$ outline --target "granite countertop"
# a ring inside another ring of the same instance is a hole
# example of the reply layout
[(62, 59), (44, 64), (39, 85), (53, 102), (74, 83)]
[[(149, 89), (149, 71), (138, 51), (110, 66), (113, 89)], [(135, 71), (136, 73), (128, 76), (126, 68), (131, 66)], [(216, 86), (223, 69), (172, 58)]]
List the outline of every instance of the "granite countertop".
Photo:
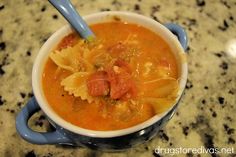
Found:
[[(1, 0), (0, 3), (0, 142), (0, 157), (48, 157), (61, 156), (70, 157), (74, 156), (83, 157), (121, 157), (134, 156), (138, 157), (167, 156), (169, 155), (155, 154), (154, 149), (158, 147), (165, 148), (190, 147), (197, 148), (202, 146), (206, 148), (234, 148), (234, 154), (228, 155), (224, 154), (220, 156), (236, 156), (236, 115), (236, 24), (236, 0), (199, 0), (184, 1), (176, 0), (131, 0), (127, 1), (123, 0), (71, 0), (82, 15), (85, 15), (96, 12), (112, 10), (122, 10), (134, 12), (148, 16), (162, 23), (173, 22), (183, 26), (186, 30), (189, 36), (188, 59), (189, 70), (188, 81), (184, 95), (181, 100), (179, 108), (174, 116), (155, 138), (148, 142), (123, 152), (108, 153), (79, 148), (51, 145), (35, 145), (27, 142), (20, 138), (15, 129), (15, 119), (17, 114), (33, 94), (32, 95), (31, 76), (32, 65), (37, 54), (41, 46), (51, 34), (66, 23), (62, 16), (46, 1), (38, 0)], [(30, 125), (36, 130), (43, 131), (52, 129), (43, 114), (40, 112), (31, 118)], [(198, 154), (189, 153), (176, 156), (208, 156), (218, 156), (215, 154)]]

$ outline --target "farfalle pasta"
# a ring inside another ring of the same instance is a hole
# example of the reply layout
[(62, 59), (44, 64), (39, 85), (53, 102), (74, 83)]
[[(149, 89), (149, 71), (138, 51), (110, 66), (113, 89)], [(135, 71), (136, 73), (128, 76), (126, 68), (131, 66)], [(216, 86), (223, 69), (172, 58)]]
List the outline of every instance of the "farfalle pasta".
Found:
[(76, 46), (70, 47), (70, 46), (66, 48), (59, 51), (60, 50), (56, 50), (50, 54), (50, 57), (56, 65), (60, 67), (60, 68), (68, 70), (72, 72), (87, 71), (93, 70), (92, 69), (92, 65), (87, 61), (83, 58), (83, 54), (88, 53), (90, 53), (89, 52), (88, 48), (84, 48), (82, 43), (84, 42), (82, 41), (75, 45)]
[(71, 95), (76, 96), (74, 97), (79, 97), (83, 100), (87, 100), (90, 104), (93, 100), (93, 97), (88, 94), (88, 89), (86, 85), (86, 81), (88, 77), (89, 73), (87, 72), (76, 72), (67, 77), (61, 81), (61, 85), (63, 86), (65, 91), (66, 91)]

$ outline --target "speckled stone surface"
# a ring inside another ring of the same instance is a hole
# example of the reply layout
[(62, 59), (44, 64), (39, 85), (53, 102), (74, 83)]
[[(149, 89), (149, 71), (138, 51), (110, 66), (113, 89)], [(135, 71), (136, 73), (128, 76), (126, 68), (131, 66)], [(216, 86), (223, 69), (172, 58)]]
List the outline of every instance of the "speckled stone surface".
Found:
[[(107, 153), (85, 149), (51, 145), (43, 145), (43, 146), (31, 144), (20, 138), (15, 129), (15, 117), (32, 95), (31, 76), (32, 64), (41, 46), (50, 35), (67, 22), (62, 17), (47, 1), (37, 0), (0, 0), (0, 157), (58, 157), (70, 157), (74, 156), (79, 157), (125, 157), (129, 156), (144, 157), (150, 157), (169, 156), (154, 153), (154, 149), (158, 147), (165, 148), (188, 147), (198, 148), (202, 146), (206, 148), (234, 148), (234, 154), (229, 155), (223, 154), (219, 155), (215, 154), (195, 154), (191, 153), (178, 155), (173, 156), (207, 156), (236, 156), (236, 115), (236, 24), (236, 0), (192, 0), (188, 1), (172, 0), (128, 0), (72, 0), (73, 3), (82, 15), (103, 11), (112, 10), (122, 10), (136, 12), (150, 17), (163, 23), (172, 22), (179, 24), (185, 28), (189, 37), (188, 57), (189, 71), (188, 81), (185, 92), (177, 112), (170, 121), (153, 140), (126, 151), (113, 153)], [(29, 122), (33, 129), (41, 131), (52, 130), (42, 113), (38, 113)]]

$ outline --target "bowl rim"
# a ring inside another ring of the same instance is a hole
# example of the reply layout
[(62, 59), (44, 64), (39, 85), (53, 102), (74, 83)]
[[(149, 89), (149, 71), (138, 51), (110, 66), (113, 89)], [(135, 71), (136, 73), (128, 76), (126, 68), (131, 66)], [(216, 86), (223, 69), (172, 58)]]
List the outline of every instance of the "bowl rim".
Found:
[[(49, 50), (47, 49), (53, 49), (52, 45), (57, 45), (58, 43), (68, 32), (73, 30), (70, 25), (66, 25), (59, 29), (49, 37), (49, 38), (43, 45), (39, 51), (37, 55), (33, 66), (32, 77), (32, 85), (34, 94), (37, 101), (40, 107), (47, 116), (55, 123), (61, 127), (67, 130), (77, 134), (91, 137), (102, 138), (108, 138), (121, 136), (130, 134), (138, 131), (150, 126), (154, 124), (167, 114), (170, 110), (174, 108), (175, 104), (176, 106), (185, 88), (187, 80), (187, 73), (188, 69), (187, 66), (186, 55), (182, 47), (176, 37), (164, 26), (158, 22), (148, 17), (134, 13), (129, 12), (117, 11), (107, 11), (105, 12), (95, 13), (90, 15), (84, 16), (85, 21), (90, 21), (99, 18), (109, 16), (117, 16), (121, 18), (126, 17), (132, 19), (137, 19), (143, 22), (143, 23), (147, 23), (153, 26), (158, 27), (159, 30), (162, 30), (175, 45), (178, 51), (178, 55), (182, 55), (185, 59), (181, 61), (182, 65), (181, 66), (180, 86), (179, 90), (178, 95), (175, 102), (168, 110), (163, 113), (156, 115), (149, 119), (143, 122), (131, 127), (123, 129), (118, 130), (106, 131), (99, 131), (86, 129), (72, 124), (68, 122), (55, 113), (46, 100), (43, 94), (41, 83), (42, 74), (42, 70), (45, 64), (42, 65), (42, 61), (48, 58)], [(133, 21), (129, 23), (134, 23)]]

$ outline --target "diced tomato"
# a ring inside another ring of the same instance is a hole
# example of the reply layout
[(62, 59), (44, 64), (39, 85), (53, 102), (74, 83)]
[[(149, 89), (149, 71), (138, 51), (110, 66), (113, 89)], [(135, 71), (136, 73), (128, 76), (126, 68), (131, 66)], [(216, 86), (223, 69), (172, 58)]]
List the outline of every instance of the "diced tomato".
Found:
[(113, 64), (117, 66), (118, 66), (123, 69), (130, 74), (132, 73), (132, 71), (130, 65), (128, 63), (121, 59), (117, 59), (115, 63)]
[(77, 35), (75, 33), (71, 33), (73, 34), (70, 34), (63, 38), (63, 39), (59, 44), (57, 48), (60, 50), (65, 48), (69, 46), (73, 46), (77, 38)]
[(94, 96), (103, 96), (108, 94), (109, 92), (109, 83), (107, 79), (107, 75), (105, 71), (100, 71), (96, 72), (90, 75), (87, 81), (87, 84), (89, 95)]
[[(135, 84), (130, 73), (131, 73), (131, 71), (127, 63), (121, 60), (119, 60), (114, 64), (113, 68), (109, 68), (107, 71), (108, 77), (108, 79), (110, 83), (110, 97), (113, 99), (119, 99), (123, 97), (130, 98), (132, 98), (136, 96), (137, 94), (137, 92)], [(118, 69), (115, 69), (116, 68)]]
[(118, 57), (121, 53), (126, 51), (127, 48), (126, 47), (122, 42), (119, 42), (115, 44), (108, 48), (108, 52), (110, 52), (113, 57)]
[(128, 73), (123, 70), (122, 70), (118, 73), (117, 73), (112, 69), (111, 69), (107, 71), (108, 73), (108, 79), (110, 83), (110, 97), (113, 99), (118, 99), (120, 98), (129, 91), (130, 87), (130, 83), (131, 77)]
[(100, 96), (107, 95), (109, 94), (111, 99), (120, 99), (125, 100), (133, 98), (137, 96), (137, 89), (131, 75), (131, 70), (129, 66), (125, 61), (121, 60), (117, 60), (112, 67), (107, 67), (105, 71), (100, 71), (96, 72), (89, 76), (87, 83), (88, 91), (91, 96)]

